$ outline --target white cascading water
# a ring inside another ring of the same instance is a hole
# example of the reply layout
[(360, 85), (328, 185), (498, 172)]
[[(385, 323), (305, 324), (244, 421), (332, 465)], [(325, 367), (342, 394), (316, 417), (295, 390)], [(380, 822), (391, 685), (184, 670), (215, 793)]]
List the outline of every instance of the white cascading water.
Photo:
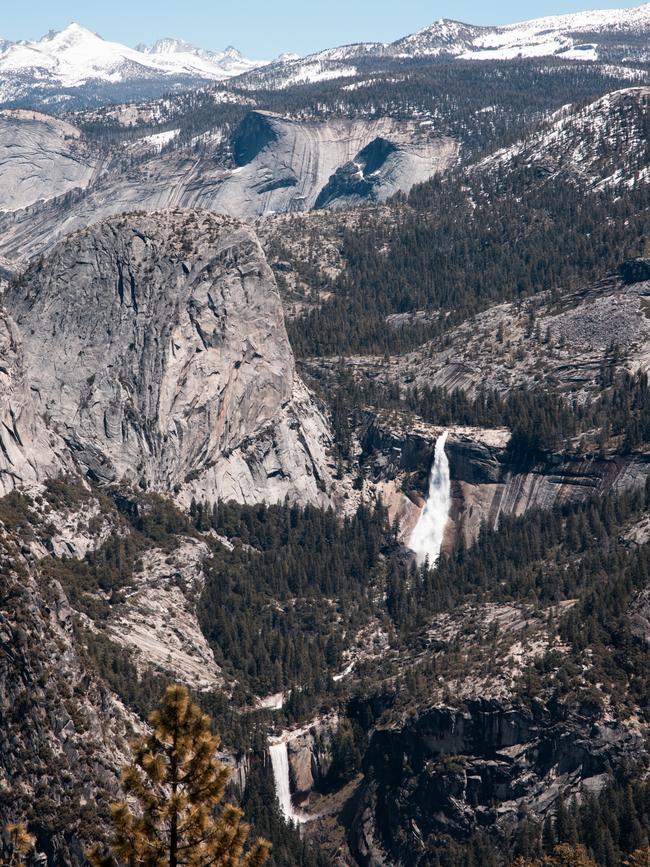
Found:
[(416, 554), (418, 563), (422, 564), (427, 560), (432, 568), (439, 558), (451, 502), (449, 462), (445, 450), (447, 431), (438, 436), (435, 446), (434, 462), (430, 472), (428, 498), (409, 540), (409, 546)]
[(309, 820), (308, 818), (294, 810), (291, 797), (289, 773), (288, 751), (286, 742), (281, 741), (269, 745), (269, 749), (276, 791), (282, 814), (287, 822), (295, 824), (301, 824)]

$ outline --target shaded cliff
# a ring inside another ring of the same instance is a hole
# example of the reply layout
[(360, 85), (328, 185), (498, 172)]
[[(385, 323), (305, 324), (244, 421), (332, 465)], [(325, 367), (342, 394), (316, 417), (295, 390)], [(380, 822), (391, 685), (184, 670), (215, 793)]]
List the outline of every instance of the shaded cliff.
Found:
[(642, 744), (642, 737), (619, 723), (569, 713), (561, 706), (538, 705), (528, 709), (476, 698), (460, 708), (438, 707), (427, 710), (395, 727), (375, 731), (364, 759), (364, 794), (350, 833), (350, 845), (361, 865), (418, 864), (437, 835), (449, 835), (461, 840), (480, 828), (497, 835), (515, 826), (521, 815), (522, 803), (531, 816), (542, 817), (561, 793), (566, 796), (582, 787), (595, 792), (603, 786), (614, 764), (635, 759)]

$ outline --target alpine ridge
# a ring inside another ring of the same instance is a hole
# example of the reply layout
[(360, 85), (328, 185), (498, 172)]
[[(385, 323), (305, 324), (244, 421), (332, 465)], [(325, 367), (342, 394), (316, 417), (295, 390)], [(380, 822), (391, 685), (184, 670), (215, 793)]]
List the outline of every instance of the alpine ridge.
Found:
[(317, 52), (304, 58), (282, 63), (275, 62), (266, 67), (241, 76), (239, 81), (247, 86), (275, 88), (339, 77), (354, 77), (369, 65), (379, 69), (392, 61), (441, 58), (463, 61), (490, 61), (538, 58), (555, 58), (566, 61), (643, 62), (648, 60), (650, 53), (647, 47), (650, 30), (650, 3), (635, 8), (595, 11), (546, 17), (498, 27), (479, 26), (443, 19), (390, 43), (361, 43)]
[(182, 85), (188, 86), (203, 81), (219, 81), (247, 71), (265, 62), (248, 60), (231, 47), (221, 52), (202, 50), (178, 40), (163, 40), (148, 48), (133, 49), (104, 39), (74, 21), (60, 32), (50, 32), (37, 41), (3, 42), (0, 46), (0, 103), (18, 105), (33, 101), (36, 93), (45, 104), (68, 108), (80, 101), (91, 102), (102, 99), (102, 93), (112, 101), (134, 97), (138, 92), (152, 96)]

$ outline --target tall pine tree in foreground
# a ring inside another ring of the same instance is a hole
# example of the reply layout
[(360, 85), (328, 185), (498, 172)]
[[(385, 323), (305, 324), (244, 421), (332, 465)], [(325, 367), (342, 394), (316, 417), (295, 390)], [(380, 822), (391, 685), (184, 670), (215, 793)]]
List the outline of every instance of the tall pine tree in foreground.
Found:
[(180, 686), (169, 686), (158, 709), (150, 715), (151, 734), (132, 743), (133, 762), (123, 770), (122, 783), (127, 800), (112, 805), (113, 834), (108, 851), (98, 847), (87, 853), (94, 867), (122, 864), (132, 867), (259, 867), (268, 859), (269, 843), (257, 839), (245, 853), (244, 848), (250, 827), (242, 821), (243, 812), (228, 803), (217, 809), (223, 798), (230, 773), (228, 768), (216, 759), (220, 738), (210, 732), (210, 718), (190, 701), (187, 688)]
[[(35, 844), (35, 837), (29, 833), (26, 823), (11, 823), (5, 829), (5, 835), (7, 839), (9, 849), (7, 857), (0, 857), (0, 867), (20, 867), (27, 863), (27, 859)], [(0, 847), (2, 847), (2, 840), (0, 840)]]

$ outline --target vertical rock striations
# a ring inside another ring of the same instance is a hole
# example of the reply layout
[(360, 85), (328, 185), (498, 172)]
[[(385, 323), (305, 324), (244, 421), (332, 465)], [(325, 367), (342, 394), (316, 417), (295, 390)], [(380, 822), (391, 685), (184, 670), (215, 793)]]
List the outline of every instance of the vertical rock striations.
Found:
[(253, 231), (231, 219), (200, 212), (175, 212), (115, 217), (71, 237), (58, 246), (44, 263), (31, 266), (21, 283), (9, 290), (6, 301), (22, 332), (29, 380), (42, 413), (47, 413), (85, 471), (99, 482), (124, 480), (157, 490), (174, 491), (181, 498), (234, 498), (244, 502), (281, 500), (287, 495), (299, 502), (327, 503), (330, 480), (326, 453), (329, 437), (324, 420), (297, 376), (274, 278)]
[(24, 366), (23, 348), (19, 332), (15, 324), (0, 306), (0, 497), (21, 485), (37, 483), (71, 466), (71, 461), (63, 440), (47, 429), (43, 420), (36, 411), (30, 388), (30, 382)]

